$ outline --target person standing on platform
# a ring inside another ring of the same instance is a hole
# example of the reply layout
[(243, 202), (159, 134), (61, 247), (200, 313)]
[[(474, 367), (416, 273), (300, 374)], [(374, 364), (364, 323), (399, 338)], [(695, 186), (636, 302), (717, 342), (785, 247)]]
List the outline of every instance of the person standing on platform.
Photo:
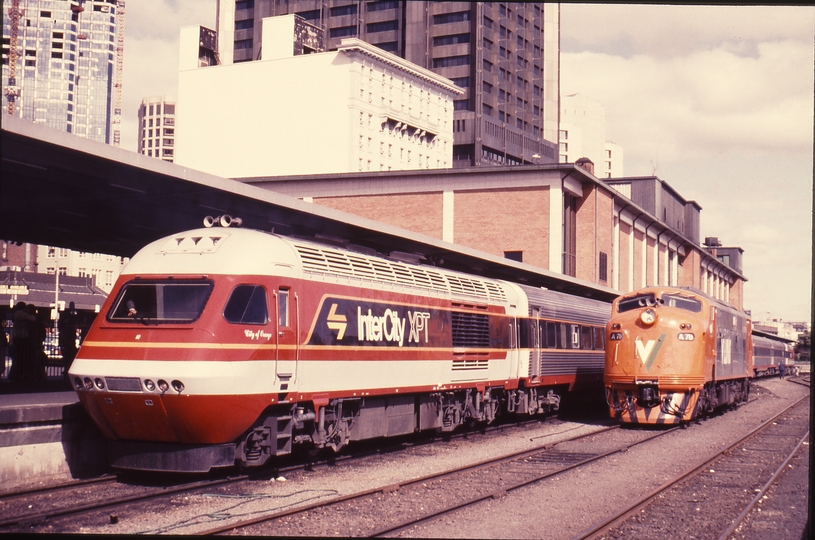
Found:
[(29, 342), (29, 336), (31, 325), (31, 321), (28, 315), (25, 311), (25, 302), (17, 302), (11, 317), (11, 368), (8, 375), (9, 381), (22, 381), (25, 361), (24, 359), (30, 347)]
[(40, 381), (45, 379), (45, 366), (46, 358), (43, 346), (47, 333), (44, 325), (38, 316), (36, 306), (32, 304), (27, 304), (24, 310), (28, 324), (28, 347), (22, 357), (24, 361), (22, 365), (23, 371), (23, 381), (30, 382)]
[(78, 351), (76, 343), (78, 324), (78, 319), (74, 302), (70, 302), (68, 309), (61, 314), (58, 323), (58, 339), (63, 361), (63, 377), (68, 381), (68, 371)]

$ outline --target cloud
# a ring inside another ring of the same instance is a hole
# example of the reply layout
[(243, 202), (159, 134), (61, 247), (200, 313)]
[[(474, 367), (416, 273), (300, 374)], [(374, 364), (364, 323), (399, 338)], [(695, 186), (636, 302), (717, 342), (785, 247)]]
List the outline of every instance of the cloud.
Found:
[(185, 26), (200, 25), (215, 28), (216, 0), (182, 2), (178, 0), (141, 0), (127, 3), (123, 73), (123, 98), (122, 147), (133, 151), (137, 150), (138, 123), (137, 114), (140, 103), (145, 97), (166, 95), (173, 98), (177, 91), (179, 43), (180, 29)]
[(564, 4), (561, 8), (561, 94), (582, 93), (605, 106), (607, 138), (623, 147), (625, 173), (630, 176), (656, 174), (689, 200), (696, 200), (702, 207), (701, 224), (702, 236), (718, 236), (724, 245), (744, 248), (745, 307), (793, 320), (808, 320), (811, 313), (812, 255), (813, 134), (815, 7), (735, 6), (584, 5)]
[(804, 150), (812, 148), (813, 90), (813, 51), (792, 41), (759, 45), (759, 58), (739, 57), (721, 48), (662, 61), (650, 56), (642, 55), (626, 58), (587, 52), (561, 54), (562, 90), (564, 94), (582, 92), (606, 105), (607, 138), (625, 146), (625, 140), (635, 140), (645, 134), (651, 141), (658, 141), (663, 158), (677, 159), (690, 152), (695, 154), (717, 152), (733, 147), (741, 150), (760, 149)]
[(561, 51), (569, 53), (589, 51), (629, 58), (638, 54), (646, 54), (661, 59), (687, 55), (716, 48), (724, 48), (739, 56), (754, 56), (757, 51), (755, 43), (791, 39), (812, 43), (813, 28), (815, 24), (812, 6), (710, 6), (597, 4), (562, 4), (561, 9)]

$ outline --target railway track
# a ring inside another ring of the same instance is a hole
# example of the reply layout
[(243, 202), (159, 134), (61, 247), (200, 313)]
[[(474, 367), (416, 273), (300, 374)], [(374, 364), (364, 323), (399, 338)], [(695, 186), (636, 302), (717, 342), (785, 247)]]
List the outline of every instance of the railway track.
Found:
[[(190, 481), (184, 477), (172, 477), (176, 481), (167, 484), (167, 475), (147, 475), (127, 472), (57, 485), (39, 487), (0, 494), (0, 532), (19, 532), (40, 526), (57, 518), (67, 518), (93, 514), (104, 510), (113, 511), (110, 515), (111, 523), (116, 521), (116, 508), (137, 503), (149, 503), (176, 495), (193, 493), (245, 481), (270, 480), (298, 471), (309, 470), (322, 466), (335, 466), (344, 462), (351, 462), (366, 456), (397, 452), (406, 446), (432, 444), (434, 438), (421, 433), (416, 437), (399, 439), (382, 444), (369, 445), (363, 444), (342, 455), (309, 460), (289, 459), (288, 464), (275, 468), (264, 468), (247, 474), (227, 475), (223, 472), (214, 474), (209, 478)], [(532, 419), (487, 427), (478, 433), (485, 434), (508, 429), (522, 429), (527, 426), (540, 423), (542, 419)], [(450, 435), (451, 439), (464, 438), (474, 436), (472, 432), (463, 431)]]
[(340, 531), (342, 535), (373, 537), (389, 535), (489, 499), (499, 498), (514, 490), (555, 477), (566, 472), (655, 439), (681, 428), (676, 427), (661, 431), (624, 431), (625, 442), (600, 453), (588, 453), (557, 449), (558, 445), (574, 442), (589, 437), (601, 437), (607, 433), (617, 431), (616, 425), (587, 434), (561, 441), (556, 445), (547, 444), (531, 449), (398, 483), (313, 503), (307, 506), (235, 522), (203, 531), (198, 534), (209, 535), (230, 533), (260, 535), (324, 536), (326, 531), (308, 529), (310, 523), (322, 527), (320, 516), (328, 512), (333, 515), (342, 513), (375, 516), (375, 520), (358, 520), (359, 531)]
[[(78, 524), (91, 524), (78, 532), (123, 533), (125, 526), (98, 528), (99, 523), (120, 516), (129, 529), (125, 532), (211, 534), (241, 534), (287, 536), (373, 536), (396, 535), (422, 523), (433, 524), (443, 516), (491, 499), (498, 503), (508, 494), (530, 484), (553, 485), (553, 492), (563, 487), (560, 475), (593, 462), (610, 463), (602, 460), (669, 432), (648, 430), (599, 430), (588, 435), (569, 437), (572, 425), (531, 434), (550, 433), (540, 437), (528, 436), (525, 440), (540, 443), (537, 448), (445, 472), (441, 475), (429, 475), (406, 482), (379, 482), (376, 488), (349, 494), (349, 488), (319, 489), (333, 487), (323, 483), (342, 471), (367, 468), (366, 462), (355, 463), (356, 456), (336, 459), (345, 465), (338, 469), (316, 465), (313, 473), (295, 473), (296, 467), (279, 469), (293, 481), (269, 489), (268, 484), (277, 471), (269, 471), (251, 478), (246, 476), (221, 478), (209, 483), (163, 486), (136, 486), (146, 492), (151, 489), (156, 493), (137, 498), (117, 499), (105, 496), (98, 506), (42, 512), (35, 507), (29, 512), (14, 512), (9, 505), (8, 493), (0, 496), (4, 516), (21, 515), (14, 522), (2, 521), (0, 532), (77, 532)], [(435, 463), (440, 445), (402, 441), (404, 445), (420, 456), (432, 456)], [(404, 462), (401, 454), (380, 448), (375, 451), (395, 470)], [(168, 518), (138, 530), (133, 528), (139, 515), (164, 515)], [(180, 518), (174, 512), (184, 506), (201, 518), (197, 523)], [(454, 446), (482, 440), (470, 434), (463, 434)], [(63, 485), (59, 495), (53, 492), (51, 498), (75, 499)], [(285, 500), (291, 492), (302, 494), (302, 499)], [(350, 523), (360, 523), (356, 530), (341, 528)], [(614, 446), (607, 441), (614, 432), (618, 435)], [(60, 517), (64, 516), (71, 522), (63, 527)], [(515, 424), (502, 426), (498, 430), (514, 429)], [(224, 526), (211, 527), (220, 521)], [(709, 467), (722, 471), (719, 465)], [(543, 423), (551, 427), (553, 420)], [(313, 503), (303, 502), (310, 497)]]
[[(627, 507), (603, 519), (574, 539), (651, 538), (666, 537), (666, 523), (674, 524), (684, 522), (685, 530), (670, 532), (675, 536), (698, 537), (711, 537), (711, 530), (722, 530), (719, 540), (727, 540), (787, 467), (790, 461), (809, 438), (808, 396), (804, 396), (724, 449), (712, 454)], [(692, 519), (705, 506), (705, 520)], [(748, 491), (743, 481), (745, 477), (751, 477), (753, 485)]]

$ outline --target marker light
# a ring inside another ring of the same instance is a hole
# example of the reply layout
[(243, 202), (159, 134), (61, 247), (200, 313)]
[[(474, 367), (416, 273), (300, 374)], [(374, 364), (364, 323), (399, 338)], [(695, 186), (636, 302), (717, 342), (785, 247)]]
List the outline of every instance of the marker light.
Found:
[(656, 312), (652, 309), (649, 308), (642, 312), (640, 316), (641, 322), (646, 325), (652, 325), (656, 321), (657, 317)]

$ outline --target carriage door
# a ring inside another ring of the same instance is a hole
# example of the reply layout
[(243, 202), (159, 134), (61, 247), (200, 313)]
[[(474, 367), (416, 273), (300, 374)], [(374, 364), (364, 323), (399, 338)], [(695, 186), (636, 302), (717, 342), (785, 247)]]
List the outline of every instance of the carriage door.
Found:
[(275, 292), (276, 308), (276, 330), (277, 350), (276, 377), (281, 382), (281, 391), (292, 390), (297, 374), (297, 362), (299, 358), (299, 351), (297, 336), (299, 331), (298, 302), (297, 295), (288, 287), (282, 286)]
[(529, 332), (531, 353), (529, 375), (532, 379), (541, 375), (541, 331), (540, 310), (537, 308), (533, 308), (532, 313), (532, 317), (530, 323), (531, 327)]

